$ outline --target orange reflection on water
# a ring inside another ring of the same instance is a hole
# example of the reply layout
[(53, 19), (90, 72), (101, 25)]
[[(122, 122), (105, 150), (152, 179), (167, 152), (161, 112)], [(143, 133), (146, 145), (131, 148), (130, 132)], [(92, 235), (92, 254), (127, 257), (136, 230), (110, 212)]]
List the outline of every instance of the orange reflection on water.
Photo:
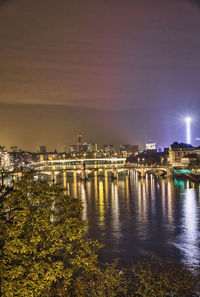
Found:
[(129, 185), (130, 187), (129, 177), (130, 176), (126, 175), (126, 183), (125, 181), (126, 187), (125, 185), (126, 191), (126, 197), (125, 195), (126, 199), (127, 205), (127, 210), (130, 211), (130, 193), (129, 188), (130, 190)]
[(63, 183), (64, 193), (66, 196), (68, 194), (67, 191), (67, 175), (66, 171), (63, 171), (63, 177), (62, 175), (63, 179)]
[(77, 174), (75, 170), (73, 173), (73, 197), (76, 198), (77, 198)]
[(108, 204), (109, 199), (109, 195), (108, 184), (108, 173), (106, 169), (105, 171), (105, 178), (104, 176), (105, 182), (105, 199)]
[(104, 209), (105, 207), (104, 202), (105, 204), (104, 199), (104, 188), (103, 181), (99, 181), (99, 224), (100, 226), (104, 226), (105, 224)]

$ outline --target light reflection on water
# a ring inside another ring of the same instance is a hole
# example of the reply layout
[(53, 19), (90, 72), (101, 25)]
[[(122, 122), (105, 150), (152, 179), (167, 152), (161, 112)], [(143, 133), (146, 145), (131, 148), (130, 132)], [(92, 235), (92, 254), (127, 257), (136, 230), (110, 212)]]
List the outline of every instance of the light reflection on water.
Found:
[(104, 244), (103, 251), (101, 257), (102, 261), (117, 258), (124, 264), (131, 264), (149, 254), (153, 253), (162, 258), (169, 258), (192, 265), (196, 265), (200, 263), (200, 185), (180, 180), (167, 179), (157, 178), (152, 175), (148, 176), (144, 179), (139, 179), (137, 173), (133, 172), (129, 174), (120, 174), (117, 180), (112, 180), (108, 173), (103, 176), (98, 176), (96, 173), (86, 181), (81, 181), (77, 173), (70, 173), (62, 172), (55, 177), (56, 182), (61, 184), (64, 188), (66, 193), (81, 200), (83, 204), (83, 219), (88, 221), (88, 236), (93, 239), (97, 239)]
[(118, 190), (117, 181), (111, 183), (111, 195), (112, 219), (113, 230), (113, 234), (116, 240), (118, 241), (120, 237), (120, 226), (119, 209), (119, 199)]
[(199, 243), (200, 243), (199, 220), (199, 209), (197, 197), (195, 189), (189, 188), (189, 184), (187, 181), (187, 188), (183, 191), (182, 196), (183, 201), (182, 216), (182, 228), (180, 234), (174, 243), (176, 247), (177, 247), (182, 251), (183, 255), (183, 261), (190, 265), (199, 265), (200, 252)]

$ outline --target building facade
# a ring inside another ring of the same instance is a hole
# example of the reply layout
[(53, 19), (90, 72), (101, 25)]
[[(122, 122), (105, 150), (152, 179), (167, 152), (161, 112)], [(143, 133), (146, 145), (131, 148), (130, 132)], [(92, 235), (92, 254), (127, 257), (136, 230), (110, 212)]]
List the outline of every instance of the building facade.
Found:
[(172, 166), (186, 166), (188, 165), (189, 155), (195, 156), (194, 155), (194, 154), (200, 157), (200, 147), (198, 147), (196, 148), (189, 144), (174, 142), (169, 148), (169, 164)]

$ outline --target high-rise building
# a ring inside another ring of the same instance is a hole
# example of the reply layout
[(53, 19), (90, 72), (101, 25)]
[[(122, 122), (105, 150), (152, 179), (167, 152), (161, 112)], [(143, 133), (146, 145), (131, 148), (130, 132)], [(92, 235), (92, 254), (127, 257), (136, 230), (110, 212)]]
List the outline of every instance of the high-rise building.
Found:
[(79, 155), (81, 153), (82, 149), (82, 134), (78, 133), (80, 134), (77, 134), (78, 142), (77, 144), (79, 149)]
[(106, 154), (108, 156), (112, 156), (113, 155), (115, 151), (115, 147), (112, 145), (104, 145), (103, 150), (104, 154)]
[(47, 150), (46, 151), (46, 146), (40, 146), (40, 153), (45, 154), (46, 154)]
[(98, 150), (98, 145), (96, 144), (92, 144), (92, 152), (95, 152), (95, 154)]
[(120, 145), (120, 146), (119, 150), (121, 154), (133, 154), (138, 152), (138, 145), (124, 144), (125, 145)]
[(153, 150), (157, 151), (157, 144), (154, 142), (148, 142), (150, 143), (146, 143), (146, 150), (148, 151), (149, 150)]
[(10, 156), (5, 147), (1, 146), (0, 147), (0, 169), (3, 170), (8, 169), (11, 164), (11, 160)]
[(65, 149), (67, 153), (77, 153), (77, 145), (67, 145), (69, 146)]
[(88, 152), (90, 146), (91, 145), (85, 142), (82, 144), (82, 151), (86, 153)]

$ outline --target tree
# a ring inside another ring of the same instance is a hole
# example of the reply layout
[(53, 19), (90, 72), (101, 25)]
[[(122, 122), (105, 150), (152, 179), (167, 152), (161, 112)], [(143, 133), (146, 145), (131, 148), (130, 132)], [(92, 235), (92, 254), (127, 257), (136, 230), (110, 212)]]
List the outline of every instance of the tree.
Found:
[(55, 185), (50, 185), (43, 181), (35, 181), (33, 174), (26, 174), (21, 181), (16, 184), (13, 191), (4, 199), (1, 214), (1, 224), (4, 228), (4, 235), (1, 241), (2, 247), (2, 292), (2, 296), (49, 296), (65, 296), (72, 286), (73, 288), (73, 282), (81, 276), (96, 268), (97, 256), (95, 252), (98, 248), (97, 242), (90, 242), (84, 239), (85, 229), (85, 224), (81, 218), (82, 207), (80, 201), (64, 195), (62, 189)]
[(70, 297), (119, 297), (132, 296), (127, 294), (128, 282), (124, 275), (125, 270), (119, 270), (117, 261), (112, 263), (101, 265), (101, 267), (97, 266), (86, 274), (81, 276), (76, 279), (75, 285), (71, 293)]
[(199, 291), (198, 287), (200, 280), (199, 268), (189, 267), (182, 264), (175, 263), (171, 261), (163, 261), (159, 260), (153, 257), (145, 261), (139, 262), (132, 267), (130, 272), (128, 276), (129, 282), (128, 296), (141, 297), (145, 296), (146, 297), (185, 297), (198, 296)]

